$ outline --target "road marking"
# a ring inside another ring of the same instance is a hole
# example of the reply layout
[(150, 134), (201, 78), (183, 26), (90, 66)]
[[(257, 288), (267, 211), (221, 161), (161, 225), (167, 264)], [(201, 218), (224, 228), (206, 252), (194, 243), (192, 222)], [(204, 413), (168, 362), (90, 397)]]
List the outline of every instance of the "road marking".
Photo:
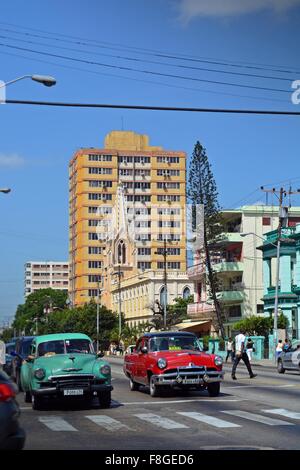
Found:
[(37, 419), (51, 430), (54, 431), (77, 431), (77, 429), (75, 428), (62, 418), (57, 416), (46, 416), (44, 417), (40, 417)]
[(272, 426), (285, 425), (293, 425), (293, 423), (290, 423), (286, 421), (265, 417), (261, 415), (240, 410), (225, 410), (227, 411), (222, 411), (220, 412), (239, 417), (253, 421)]
[(131, 430), (130, 429), (127, 425), (126, 425), (117, 420), (105, 415), (92, 415), (88, 416), (84, 416), (99, 426), (103, 427), (104, 428), (109, 431), (117, 431), (121, 429)]
[(243, 398), (239, 398), (217, 399), (212, 398), (208, 399), (199, 398), (195, 399), (175, 400), (155, 401), (150, 400), (148, 401), (124, 402), (120, 402), (120, 405), (148, 405), (167, 404), (179, 403), (200, 402), (235, 402), (244, 401), (244, 399)]
[(161, 427), (165, 429), (172, 429), (187, 428), (189, 427), (185, 425), (174, 421), (167, 418), (161, 417), (161, 416), (150, 413), (143, 413), (141, 414), (136, 414), (135, 416), (142, 420), (149, 422), (154, 425)]
[(196, 420), (213, 426), (219, 428), (232, 428), (241, 427), (240, 425), (226, 421), (223, 420), (215, 417), (196, 412), (178, 412), (176, 413)]
[(261, 410), (262, 412), (274, 414), (283, 416), (289, 418), (295, 419), (296, 420), (300, 420), (300, 413), (295, 412), (284, 409), (271, 409), (267, 410)]

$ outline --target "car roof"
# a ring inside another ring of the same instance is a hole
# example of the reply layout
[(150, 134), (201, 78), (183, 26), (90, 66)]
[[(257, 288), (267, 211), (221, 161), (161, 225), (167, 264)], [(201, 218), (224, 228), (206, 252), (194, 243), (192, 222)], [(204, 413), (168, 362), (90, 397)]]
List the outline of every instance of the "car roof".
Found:
[(86, 339), (90, 341), (92, 340), (86, 335), (81, 333), (59, 333), (57, 334), (51, 334), (38, 336), (36, 337), (36, 341), (38, 344), (42, 342), (58, 340), (71, 339)]
[(22, 336), (17, 338), (16, 337), (16, 341), (18, 341), (25, 340), (25, 341), (34, 339), (36, 337), (34, 336)]
[(183, 336), (189, 336), (194, 337), (196, 336), (194, 333), (188, 332), (172, 331), (174, 332), (164, 331), (166, 332), (154, 332), (146, 333), (143, 335), (141, 336), (146, 337), (158, 337), (162, 336), (164, 337)]

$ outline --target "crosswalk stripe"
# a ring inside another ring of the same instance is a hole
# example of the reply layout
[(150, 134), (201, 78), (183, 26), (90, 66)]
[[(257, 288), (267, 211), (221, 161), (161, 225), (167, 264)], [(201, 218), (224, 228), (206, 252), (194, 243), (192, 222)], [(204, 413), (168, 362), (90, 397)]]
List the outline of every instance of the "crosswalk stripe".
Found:
[(161, 427), (165, 429), (172, 429), (187, 428), (189, 427), (185, 425), (155, 414), (149, 413), (144, 413), (140, 414), (136, 414), (135, 416), (142, 420), (146, 421), (154, 425)]
[(75, 428), (62, 418), (57, 416), (47, 416), (43, 417), (43, 416), (38, 418), (38, 420), (51, 430), (54, 431), (77, 431), (77, 429)]
[(105, 415), (91, 415), (85, 417), (90, 420), (99, 426), (103, 427), (104, 428), (109, 431), (116, 431), (121, 429), (125, 429), (130, 430), (130, 428), (126, 425), (115, 419)]
[(178, 412), (176, 413), (196, 420), (213, 426), (219, 428), (232, 428), (241, 427), (240, 425), (223, 420), (215, 417), (196, 412)]
[(264, 424), (272, 426), (285, 425), (293, 425), (293, 423), (290, 423), (286, 421), (271, 418), (267, 417), (261, 415), (240, 410), (225, 410), (220, 412), (228, 414), (230, 415), (239, 417)]
[(294, 419), (296, 420), (300, 420), (300, 413), (295, 412), (284, 409), (270, 409), (268, 410), (261, 410), (262, 412), (269, 413), (277, 415), (280, 415), (285, 417)]

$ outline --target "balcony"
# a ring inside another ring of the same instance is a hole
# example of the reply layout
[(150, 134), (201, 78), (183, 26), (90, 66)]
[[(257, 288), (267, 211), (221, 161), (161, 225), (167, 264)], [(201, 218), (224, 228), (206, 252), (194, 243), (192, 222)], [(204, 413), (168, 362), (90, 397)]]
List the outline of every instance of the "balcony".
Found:
[(213, 305), (202, 301), (201, 302), (188, 304), (187, 309), (187, 313), (190, 318), (205, 319), (211, 319), (213, 315), (214, 309)]
[[(228, 261), (221, 259), (212, 263), (213, 270), (217, 273), (242, 273), (244, 269), (243, 262), (237, 261)], [(188, 276), (191, 280), (195, 280), (199, 279), (202, 275), (206, 273), (206, 267), (204, 263), (200, 263), (193, 266), (191, 266), (187, 271)]]
[[(233, 291), (234, 286), (232, 290), (224, 290), (217, 293), (217, 297), (219, 301), (226, 304), (233, 303), (239, 303), (243, 302), (244, 298), (244, 295), (242, 290), (234, 290)], [(237, 285), (235, 288), (237, 289)]]

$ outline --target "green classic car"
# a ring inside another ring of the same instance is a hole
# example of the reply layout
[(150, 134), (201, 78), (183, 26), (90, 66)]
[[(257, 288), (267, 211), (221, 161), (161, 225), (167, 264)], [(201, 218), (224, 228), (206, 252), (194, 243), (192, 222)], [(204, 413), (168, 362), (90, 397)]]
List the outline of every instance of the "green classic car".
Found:
[(96, 354), (91, 340), (87, 335), (78, 333), (64, 333), (39, 336), (35, 337), (32, 342), (30, 355), (24, 360), (21, 369), (21, 385), (24, 392), (26, 402), (31, 402), (33, 409), (41, 409), (44, 398), (62, 398), (66, 399), (74, 397), (82, 398), (91, 400), (93, 396), (98, 396), (101, 407), (106, 408), (110, 406), (111, 400), (111, 370), (109, 364), (102, 359), (103, 353)]

